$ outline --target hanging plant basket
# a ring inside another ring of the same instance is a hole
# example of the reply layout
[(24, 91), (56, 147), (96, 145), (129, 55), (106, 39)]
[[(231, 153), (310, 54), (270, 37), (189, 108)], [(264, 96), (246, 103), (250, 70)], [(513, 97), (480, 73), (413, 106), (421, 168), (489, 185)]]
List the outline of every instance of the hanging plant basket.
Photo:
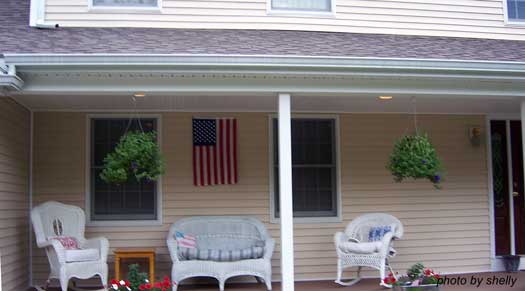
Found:
[(131, 178), (139, 182), (143, 180), (150, 181), (155, 181), (165, 172), (163, 159), (159, 147), (156, 142), (156, 132), (146, 132), (132, 131), (123, 135), (114, 150), (105, 157), (104, 162), (104, 167), (100, 175), (105, 182), (113, 184), (118, 184), (126, 182)]
[(393, 175), (396, 182), (400, 182), (407, 178), (420, 179), (428, 179), (436, 188), (440, 188), (439, 184), (443, 179), (443, 172), (440, 161), (438, 157), (435, 149), (426, 135), (416, 134), (412, 135), (406, 135), (404, 136), (396, 142), (387, 167)]

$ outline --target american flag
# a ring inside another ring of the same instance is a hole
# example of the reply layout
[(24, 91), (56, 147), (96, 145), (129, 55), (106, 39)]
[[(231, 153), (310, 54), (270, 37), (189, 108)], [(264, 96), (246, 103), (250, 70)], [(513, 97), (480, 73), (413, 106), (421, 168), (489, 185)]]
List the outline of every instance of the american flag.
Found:
[(225, 118), (201, 119), (193, 118), (193, 167), (194, 185), (199, 186), (227, 184), (236, 184), (238, 180), (237, 169), (237, 122), (235, 118)]
[(189, 235), (185, 235), (184, 233), (177, 231), (175, 236), (177, 243), (178, 246), (188, 248), (196, 248), (196, 241), (195, 237)]

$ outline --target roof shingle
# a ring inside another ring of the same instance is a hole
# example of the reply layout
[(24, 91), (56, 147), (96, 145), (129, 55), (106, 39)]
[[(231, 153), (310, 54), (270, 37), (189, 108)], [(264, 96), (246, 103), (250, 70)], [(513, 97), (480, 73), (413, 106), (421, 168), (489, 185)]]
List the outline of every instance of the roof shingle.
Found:
[(88, 54), (101, 53), (140, 54), (210, 54), (332, 56), (365, 57), (404, 58), (506, 61), (525, 61), (525, 41), (417, 36), (296, 31), (256, 30), (190, 29), (131, 28), (75, 28), (39, 29), (29, 27), (29, 0), (2, 0), (0, 7), (0, 53), (83, 53)]

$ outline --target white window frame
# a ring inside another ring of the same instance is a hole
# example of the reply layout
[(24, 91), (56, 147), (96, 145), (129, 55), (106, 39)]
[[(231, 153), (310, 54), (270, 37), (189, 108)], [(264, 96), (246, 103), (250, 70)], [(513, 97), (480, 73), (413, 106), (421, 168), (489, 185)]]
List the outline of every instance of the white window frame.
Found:
[(272, 0), (267, 0), (266, 11), (267, 9), (267, 15), (284, 16), (295, 16), (318, 17), (336, 17), (336, 0), (331, 0), (331, 11), (322, 11), (294, 10), (272, 9)]
[[(293, 217), (294, 223), (338, 223), (342, 222), (342, 210), (341, 187), (341, 178), (340, 131), (339, 115), (328, 114), (292, 114), (291, 119), (333, 119), (335, 124), (335, 137), (334, 137), (336, 156), (336, 181), (335, 185), (336, 189), (336, 209), (337, 215), (329, 217)], [(274, 136), (273, 127), (273, 119), (278, 118), (277, 114), (270, 114), (268, 117), (268, 129), (269, 133), (268, 137), (269, 157), (268, 155), (269, 175), (270, 212), (270, 223), (280, 223), (280, 218), (276, 217), (275, 208), (274, 174), (273, 154), (274, 156), (273, 141)]]
[(100, 13), (107, 12), (111, 13), (134, 12), (146, 12), (157, 13), (162, 12), (162, 0), (157, 0), (157, 6), (153, 7), (130, 6), (98, 6), (93, 4), (94, 0), (88, 0), (88, 8), (90, 12)]
[(506, 26), (525, 26), (525, 19), (523, 19), (523, 21), (510, 20), (509, 17), (508, 10), (509, 12), (508, 6), (508, 2), (507, 0), (503, 0), (504, 19), (504, 22)]
[(91, 123), (92, 119), (103, 118), (151, 118), (157, 120), (157, 141), (162, 152), (162, 114), (86, 114), (86, 138), (85, 173), (85, 203), (86, 225), (89, 226), (157, 226), (162, 225), (162, 219), (163, 215), (162, 210), (163, 206), (162, 183), (162, 175), (156, 182), (157, 197), (156, 210), (157, 216), (155, 220), (92, 220), (91, 213), (91, 149)]

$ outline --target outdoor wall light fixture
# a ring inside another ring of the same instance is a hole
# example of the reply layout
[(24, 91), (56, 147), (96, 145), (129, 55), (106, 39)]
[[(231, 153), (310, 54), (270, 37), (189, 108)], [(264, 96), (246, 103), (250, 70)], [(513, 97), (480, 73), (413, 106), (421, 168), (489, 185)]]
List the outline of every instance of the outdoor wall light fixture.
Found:
[(383, 96), (379, 96), (377, 97), (381, 100), (389, 100), (393, 99), (393, 96), (381, 95)]
[(142, 98), (146, 97), (146, 93), (142, 92), (137, 92), (133, 94), (133, 97), (138, 98)]
[(468, 128), (468, 134), (471, 145), (476, 147), (480, 145), (481, 143), (481, 136), (482, 136), (481, 132), (481, 128), (478, 126), (472, 126)]

